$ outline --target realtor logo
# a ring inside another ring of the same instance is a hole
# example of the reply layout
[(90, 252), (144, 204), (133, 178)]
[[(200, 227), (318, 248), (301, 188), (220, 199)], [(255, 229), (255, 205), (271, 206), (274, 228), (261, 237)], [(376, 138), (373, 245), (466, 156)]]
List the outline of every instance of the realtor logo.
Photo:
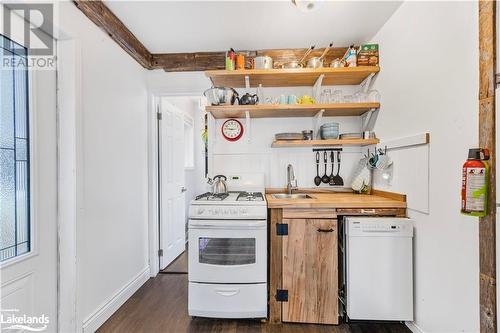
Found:
[(13, 15), (19, 15), (23, 20), (24, 39), (23, 43), (27, 50), (29, 56), (54, 56), (54, 39), (53, 41), (54, 15), (53, 4), (49, 3), (3, 3), (3, 20), (4, 24), (3, 29), (5, 36), (12, 39), (13, 21)]

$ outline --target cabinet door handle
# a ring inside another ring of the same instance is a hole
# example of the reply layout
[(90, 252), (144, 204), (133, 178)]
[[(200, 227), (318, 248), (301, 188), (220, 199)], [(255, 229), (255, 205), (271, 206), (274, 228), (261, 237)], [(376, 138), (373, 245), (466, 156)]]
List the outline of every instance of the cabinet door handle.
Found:
[(361, 213), (364, 214), (374, 214), (376, 213), (375, 209), (361, 209)]
[(324, 229), (318, 228), (317, 230), (318, 232), (322, 232), (327, 233), (332, 232), (335, 230), (331, 228), (329, 229)]

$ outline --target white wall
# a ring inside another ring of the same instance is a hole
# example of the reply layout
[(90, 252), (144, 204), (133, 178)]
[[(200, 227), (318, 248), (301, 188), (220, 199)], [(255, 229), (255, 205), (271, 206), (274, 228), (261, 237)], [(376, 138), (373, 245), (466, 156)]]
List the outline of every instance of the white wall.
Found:
[[(251, 119), (251, 130), (245, 129), (247, 135), (237, 142), (226, 141), (221, 134), (221, 126), (225, 120), (216, 120), (210, 130), (209, 149), (210, 166), (208, 175), (213, 176), (220, 173), (225, 174), (233, 174), (237, 172), (262, 172), (266, 174), (266, 187), (286, 187), (286, 164), (291, 163), (294, 167), (298, 182), (300, 187), (315, 187), (313, 180), (316, 174), (315, 155), (310, 148), (296, 149), (272, 149), (271, 145), (275, 133), (290, 131), (300, 132), (304, 129), (313, 129), (313, 120), (309, 118), (283, 118), (279, 119)], [(147, 72), (148, 90), (153, 93), (174, 95), (179, 94), (201, 94), (212, 85), (202, 72), (174, 73), (168, 73), (158, 70)], [(353, 167), (360, 157), (361, 148), (345, 148), (342, 157), (341, 175), (344, 179), (346, 187), (350, 185), (351, 173)], [(264, 88), (265, 97), (278, 96), (282, 94), (294, 94), (298, 96), (305, 94), (312, 95), (312, 87), (296, 87), (292, 88)], [(332, 119), (325, 118), (324, 122), (336, 120), (340, 122), (340, 132), (359, 132), (361, 128), (361, 121), (359, 117), (343, 117)], [(346, 86), (340, 87), (345, 93), (351, 93), (358, 88)], [(320, 164), (320, 175), (324, 173), (324, 163)], [(245, 89), (238, 89), (240, 96), (247, 92)], [(331, 171), (331, 163), (329, 158), (328, 167), (328, 175)], [(257, 89), (251, 88), (248, 92), (255, 93)], [(207, 189), (198, 188), (200, 193)], [(246, 141), (249, 134), (252, 141)], [(240, 120), (245, 126), (245, 118)], [(330, 187), (322, 183), (321, 187)]]
[[(288, 164), (292, 164), (300, 188), (316, 188), (313, 181), (316, 174), (315, 154), (311, 148), (271, 148), (275, 133), (290, 132), (299, 132), (314, 129), (314, 118), (308, 118), (274, 118), (252, 119), (250, 129), (246, 124), (245, 118), (240, 120), (244, 126), (244, 135), (238, 142), (231, 142), (224, 139), (221, 134), (221, 127), (225, 119), (215, 120), (215, 127), (210, 135), (211, 147), (212, 168), (209, 172), (211, 176), (218, 174), (233, 174), (239, 172), (264, 172), (266, 177), (266, 188), (286, 188), (286, 169)], [(350, 187), (352, 177), (351, 172), (361, 156), (361, 148), (344, 147), (341, 157), (342, 163), (340, 173), (344, 180), (345, 187)], [(323, 119), (322, 123), (334, 121), (340, 124), (340, 133), (355, 132), (361, 132), (361, 117), (328, 117)], [(305, 94), (312, 95), (312, 87), (282, 87), (280, 88), (264, 88), (264, 97), (276, 97), (282, 94), (301, 96)], [(324, 87), (326, 88), (341, 89), (346, 95), (358, 90), (357, 86)], [(320, 176), (324, 175), (323, 153), (320, 153)], [(330, 156), (328, 156), (327, 175), (331, 173), (331, 165)], [(240, 96), (247, 92), (244, 88), (238, 90)], [(248, 92), (255, 93), (257, 89), (251, 88)], [(321, 184), (320, 187), (331, 188), (326, 184)], [(335, 165), (335, 174), (338, 169)]]
[[(263, 172), (266, 177), (266, 187), (275, 188), (286, 188), (286, 168), (289, 163), (293, 165), (299, 188), (315, 188), (314, 181), (316, 174), (315, 153), (309, 148), (271, 148), (275, 133), (286, 132), (300, 132), (305, 129), (313, 129), (313, 118), (286, 118), (276, 119), (251, 119), (251, 128), (245, 127), (244, 136), (238, 142), (231, 142), (224, 139), (221, 134), (221, 127), (225, 119), (215, 120), (215, 127), (210, 136), (211, 147), (212, 168), (209, 172), (211, 176), (218, 174), (234, 174), (240, 172)], [(344, 179), (345, 186), (350, 186), (351, 172), (360, 157), (360, 148), (354, 148), (344, 147), (341, 157), (342, 162), (340, 174)], [(333, 120), (340, 123), (341, 132), (359, 132), (361, 127), (360, 117), (338, 117)], [(323, 153), (320, 153), (320, 166), (319, 171), (321, 177), (324, 172)], [(331, 174), (331, 167), (330, 156), (328, 155), (327, 175)], [(240, 119), (243, 125), (245, 126), (245, 119)], [(331, 187), (322, 183), (321, 187)], [(334, 119), (325, 119), (326, 122)]]
[[(381, 55), (381, 68), (375, 86), (382, 94), (382, 108), (375, 127), (376, 132), (382, 139), (386, 139), (430, 131), (431, 137), (428, 162), (418, 157), (425, 156), (427, 149), (398, 151), (391, 152), (397, 168), (404, 164), (416, 174), (418, 168), (429, 168), (429, 214), (423, 213), (410, 209), (409, 214), (415, 221), (415, 324), (424, 332), (479, 332), (479, 292), (478, 219), (462, 216), (460, 210), (461, 167), (467, 156), (468, 149), (478, 145), (478, 15), (476, 2), (405, 2), (373, 38), (374, 42), (380, 43)], [(400, 183), (396, 178), (393, 185), (385, 188), (397, 190)], [(419, 192), (410, 190), (407, 193), (410, 201)], [(402, 158), (413, 158), (412, 163), (403, 163)]]
[[(147, 123), (147, 93), (144, 69), (93, 23), (77, 9), (71, 1), (60, 5), (59, 26), (72, 38), (77, 39), (81, 48), (81, 121), (77, 124), (80, 141), (79, 151), (81, 158), (77, 168), (78, 182), (77, 251), (78, 261), (78, 325), (99, 325), (125, 297), (126, 293), (140, 285), (148, 275), (148, 232)], [(107, 309), (104, 314), (98, 311)], [(134, 284), (129, 284), (139, 277)]]

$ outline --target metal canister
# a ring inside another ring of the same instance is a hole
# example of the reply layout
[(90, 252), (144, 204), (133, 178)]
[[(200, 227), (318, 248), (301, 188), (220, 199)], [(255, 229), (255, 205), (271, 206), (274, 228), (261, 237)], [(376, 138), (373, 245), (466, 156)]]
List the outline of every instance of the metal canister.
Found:
[(313, 140), (313, 130), (304, 130), (302, 131), (303, 137), (303, 139), (306, 140)]

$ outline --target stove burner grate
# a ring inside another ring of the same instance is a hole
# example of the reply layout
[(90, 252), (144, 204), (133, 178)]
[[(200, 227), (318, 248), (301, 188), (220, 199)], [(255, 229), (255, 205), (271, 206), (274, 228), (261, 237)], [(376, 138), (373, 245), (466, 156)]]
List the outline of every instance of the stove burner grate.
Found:
[(227, 198), (229, 195), (228, 193), (216, 194), (209, 192), (205, 192), (207, 193), (204, 193), (195, 197), (195, 200), (217, 201), (221, 201)]
[(238, 201), (264, 201), (263, 196), (261, 192), (242, 192), (238, 195), (237, 200)]

